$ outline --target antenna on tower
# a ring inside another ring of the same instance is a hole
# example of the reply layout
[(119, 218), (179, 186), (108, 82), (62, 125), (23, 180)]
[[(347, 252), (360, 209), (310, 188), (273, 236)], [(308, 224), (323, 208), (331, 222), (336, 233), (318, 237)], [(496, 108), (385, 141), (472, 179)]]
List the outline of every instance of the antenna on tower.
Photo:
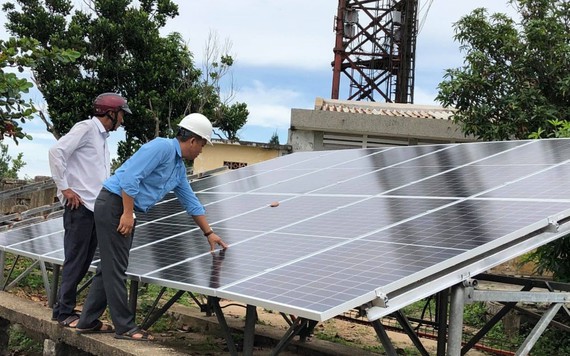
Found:
[(339, 99), (341, 92), (341, 75), (349, 84), (343, 88), (343, 96), (350, 100), (380, 101), (402, 103), (413, 103), (416, 40), (418, 27), (417, 18), (418, 0), (380, 0), (376, 1), (364, 0), (339, 0), (338, 10), (335, 19), (335, 39), (332, 90), (331, 99)]

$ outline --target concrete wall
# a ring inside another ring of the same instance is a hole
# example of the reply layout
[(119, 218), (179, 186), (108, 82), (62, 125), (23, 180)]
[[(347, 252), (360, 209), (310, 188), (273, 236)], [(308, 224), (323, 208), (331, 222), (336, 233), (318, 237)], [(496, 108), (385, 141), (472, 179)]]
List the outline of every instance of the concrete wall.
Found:
[[(11, 196), (5, 199), (0, 199), (0, 214), (6, 214), (19, 213), (26, 210), (46, 205), (50, 205), (57, 201), (56, 190), (55, 186), (45, 189), (40, 189), (25, 193), (19, 193)], [(3, 191), (21, 187), (29, 183), (24, 180), (9, 180), (5, 179), (0, 182), (0, 191)], [(36, 177), (36, 180), (42, 181), (50, 177)]]
[(271, 146), (266, 144), (254, 143), (242, 143), (214, 142), (214, 145), (206, 145), (201, 153), (194, 162), (193, 173), (201, 173), (205, 171), (215, 169), (224, 166), (224, 162), (232, 162), (243, 163), (250, 165), (287, 154), (289, 150), (287, 146), (280, 145), (278, 146)]
[(451, 143), (476, 141), (471, 137), (465, 137), (459, 126), (450, 120), (408, 117), (395, 117), (386, 115), (351, 113), (301, 109), (292, 109), (291, 116), (291, 123), (289, 133), (289, 143), (294, 151), (319, 150), (324, 148), (323, 138), (328, 133), (352, 134), (366, 136), (375, 136), (388, 142), (392, 141), (404, 144), (433, 143)]

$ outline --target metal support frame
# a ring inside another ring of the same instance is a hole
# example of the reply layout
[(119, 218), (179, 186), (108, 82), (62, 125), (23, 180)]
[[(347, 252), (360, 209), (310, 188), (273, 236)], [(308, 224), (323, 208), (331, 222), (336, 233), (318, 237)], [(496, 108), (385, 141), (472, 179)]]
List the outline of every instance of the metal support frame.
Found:
[(42, 273), (42, 278), (46, 292), (46, 295), (49, 296), (51, 295), (51, 287), (46, 266), (46, 263), (43, 261), (39, 260), (39, 263), (40, 269)]
[(142, 328), (147, 329), (151, 327), (161, 316), (165, 314), (172, 305), (181, 298), (185, 291), (181, 290), (177, 291), (177, 293), (166, 302), (160, 309), (156, 310), (156, 305), (157, 307), (158, 302), (166, 290), (166, 287), (163, 287), (159, 293), (152, 306), (144, 319), (142, 323)]
[(52, 281), (51, 288), (51, 292), (48, 296), (48, 306), (52, 309), (58, 298), (59, 285), (59, 281), (61, 266), (59, 265), (54, 264), (53, 267)]
[(48, 276), (47, 275), (47, 269), (44, 262), (39, 260), (34, 260), (31, 265), (26, 268), (22, 273), (15, 278), (12, 282), (8, 283), (17, 263), (19, 260), (20, 256), (16, 254), (16, 258), (10, 270), (5, 278), (0, 290), (8, 290), (17, 284), (21, 280), (27, 276), (35, 267), (39, 265), (42, 273), (42, 278), (46, 291), (49, 296), (49, 291), (51, 290)]
[(0, 251), (0, 272), (1, 270), (0, 277), (0, 286), (4, 286), (4, 277), (5, 259), (5, 253), (4, 251)]
[(393, 314), (405, 332), (410, 338), (413, 343), (422, 356), (429, 356), (429, 354), (421, 342), (418, 336), (414, 331), (411, 325), (405, 315), (400, 311), (398, 311)]
[(449, 327), (447, 349), (447, 355), (453, 356), (460, 355), (462, 343), (463, 325), (463, 316), (465, 301), (465, 290), (463, 284), (458, 284), (452, 287), (451, 292), (449, 316)]
[(293, 339), (297, 335), (305, 328), (307, 327), (308, 320), (304, 318), (295, 318), (289, 328), (284, 335), (280, 341), (275, 347), (270, 355), (276, 355), (283, 351), (286, 347)]
[(444, 289), (436, 294), (436, 321), (438, 333), (437, 342), (437, 355), (445, 355), (447, 343), (447, 323), (448, 311), (449, 293), (449, 289)]
[(396, 356), (397, 354), (396, 350), (388, 336), (386, 331), (383, 325), (381, 324), (380, 319), (379, 319), (372, 321), (372, 324), (377, 335), (384, 349), (384, 350), (388, 356)]
[(252, 356), (253, 352), (255, 336), (255, 326), (257, 318), (257, 310), (255, 306), (251, 305), (247, 305), (246, 310), (246, 318), (244, 332), (243, 355), (246, 356)]
[(288, 325), (291, 326), (293, 323), (292, 319), (286, 314), (282, 312), (280, 312), (280, 314)]
[(219, 303), (219, 298), (213, 297), (208, 297), (209, 301), (209, 304), (211, 304), (220, 326), (225, 336), (228, 349), (231, 355), (237, 355), (238, 353), (229, 327), (225, 319), (225, 317)]
[(535, 326), (516, 353), (517, 356), (524, 356), (528, 355), (534, 345), (539, 338), (545, 330), (548, 325), (552, 320), (560, 309), (562, 305), (561, 303), (556, 303), (551, 305), (547, 312), (544, 314), (540, 320)]
[[(485, 335), (510, 311), (516, 306), (517, 302), (511, 302), (505, 304), (485, 325), (464, 345), (461, 351), (462, 355), (466, 354), (470, 349), (474, 347), (477, 342)], [(529, 285), (523, 287), (522, 291), (529, 291), (532, 287)]]
[(137, 307), (138, 291), (139, 282), (135, 280), (131, 280), (130, 282), (129, 291), (129, 298), (128, 303), (130, 310), (134, 313), (132, 314), (136, 314)]

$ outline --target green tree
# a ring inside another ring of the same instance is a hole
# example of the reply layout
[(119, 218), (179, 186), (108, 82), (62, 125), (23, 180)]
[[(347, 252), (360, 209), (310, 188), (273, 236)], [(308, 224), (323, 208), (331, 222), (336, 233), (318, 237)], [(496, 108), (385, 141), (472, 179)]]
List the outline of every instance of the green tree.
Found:
[[(568, 65), (570, 61), (570, 2), (558, 0), (510, 0), (509, 2), (517, 7), (521, 20), (519, 24), (504, 14), (488, 15), (485, 9), (479, 8), (455, 23), (455, 37), (465, 54), (465, 63), (462, 67), (446, 70), (444, 81), (439, 84), (439, 93), (436, 99), (444, 105), (457, 108), (455, 121), (462, 125), (464, 132), (485, 140), (498, 140), (570, 136), (570, 69)], [(540, 247), (527, 257), (537, 263), (537, 272), (551, 271), (558, 280), (570, 281), (570, 238), (566, 237)]]
[(18, 174), (22, 167), (23, 167), (27, 164), (23, 160), (23, 153), (20, 152), (14, 160), (8, 153), (8, 146), (0, 142), (0, 178), (2, 179), (9, 178), (16, 179), (18, 178)]
[(234, 102), (236, 91), (231, 72), (232, 66), (234, 62), (234, 56), (231, 54), (232, 42), (227, 38), (222, 46), (216, 33), (211, 31), (206, 42), (204, 54), (205, 59), (203, 67), (203, 81), (202, 85), (203, 91), (201, 96), (202, 104), (208, 103), (212, 98), (219, 102), (212, 112), (210, 117), (213, 121), (214, 126), (218, 128), (224, 134), (225, 138), (231, 141), (238, 140), (238, 131), (246, 123), (249, 112), (245, 103)]
[[(136, 6), (131, 0), (109, 0), (85, 1), (88, 9), (73, 11), (72, 0), (17, 0), (6, 2), (3, 7), (8, 19), (7, 28), (14, 36), (35, 38), (42, 48), (73, 48), (82, 54), (76, 62), (65, 64), (44, 61), (34, 69), (35, 80), (48, 105), (47, 114), (40, 114), (48, 130), (57, 138), (64, 134), (77, 122), (90, 116), (92, 100), (100, 93), (107, 91), (119, 92), (127, 98), (134, 115), (125, 121), (126, 141), (119, 143), (119, 154), (123, 159), (129, 156), (142, 144), (158, 136), (172, 136), (178, 120), (191, 112), (201, 112), (210, 117), (220, 106), (220, 101), (213, 87), (201, 79), (201, 71), (195, 67), (192, 53), (178, 32), (161, 37), (160, 31), (169, 19), (178, 15), (178, 6), (171, 0), (141, 0)], [(202, 101), (203, 92), (215, 93)], [(223, 117), (216, 126), (223, 126)]]
[(7, 137), (13, 139), (17, 144), (19, 139), (32, 138), (23, 131), (21, 124), (33, 118), (36, 109), (30, 100), (26, 101), (23, 96), (33, 87), (33, 83), (24, 77), (20, 77), (26, 68), (34, 68), (40, 63), (47, 60), (63, 63), (69, 63), (78, 57), (79, 53), (69, 50), (62, 50), (56, 47), (47, 50), (38, 48), (38, 42), (32, 39), (24, 38), (11, 38), (5, 41), (0, 39), (0, 141)]
[[(570, 282), (570, 236), (566, 236), (539, 247), (527, 255), (522, 262), (527, 262), (531, 261), (535, 264), (537, 273), (541, 274), (547, 271), (551, 272), (555, 280), (566, 282)], [(544, 124), (548, 125), (548, 129), (539, 128), (538, 131), (531, 134), (530, 138), (536, 139), (545, 138), (555, 138), (570, 137), (570, 121), (555, 120), (549, 120)]]
[(551, 130), (547, 120), (570, 120), (570, 40), (570, 2), (559, 0), (509, 0), (518, 9), (521, 19), (519, 24), (504, 14), (489, 15), (483, 7), (462, 18), (455, 25), (455, 38), (465, 55), (464, 66), (446, 70), (443, 82), (439, 84), (438, 100), (442, 105), (456, 108), (455, 122), (461, 124), (464, 132), (485, 140), (524, 139), (540, 129)]
[(275, 131), (272, 135), (268, 143), (271, 146), (279, 146), (280, 142), (279, 141), (279, 137), (277, 131)]

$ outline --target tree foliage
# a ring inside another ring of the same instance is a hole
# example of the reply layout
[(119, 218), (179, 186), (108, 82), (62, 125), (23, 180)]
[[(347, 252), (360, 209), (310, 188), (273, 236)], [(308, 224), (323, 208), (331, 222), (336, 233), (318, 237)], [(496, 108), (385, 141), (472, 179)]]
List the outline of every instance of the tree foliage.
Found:
[[(552, 273), (555, 280), (566, 282), (570, 282), (570, 236), (566, 236), (539, 247), (524, 258), (522, 262), (533, 262), (536, 267), (535, 269), (537, 273), (542, 274), (547, 271)], [(530, 138), (536, 139), (545, 138), (557, 138), (570, 137), (570, 121), (565, 121), (554, 119), (546, 121), (549, 129), (544, 129), (540, 128), (538, 131), (531, 134)]]
[(19, 171), (27, 164), (23, 160), (23, 153), (20, 152), (14, 160), (8, 153), (8, 146), (0, 142), (0, 178), (3, 179), (8, 178), (17, 179)]
[[(221, 44), (216, 33), (211, 31), (205, 46), (205, 59), (203, 69), (203, 84), (202, 103), (207, 103), (210, 97), (213, 96), (219, 100), (219, 104), (210, 116), (215, 126), (224, 134), (225, 138), (231, 141), (238, 140), (238, 130), (245, 125), (249, 112), (245, 103), (233, 102), (236, 92), (231, 71), (234, 60), (232, 55), (230, 54), (232, 45), (231, 41), (227, 39)], [(224, 81), (226, 85), (222, 85)]]
[(25, 38), (11, 38), (5, 41), (0, 39), (0, 141), (7, 137), (13, 139), (17, 144), (19, 139), (32, 138), (23, 131), (21, 124), (33, 118), (36, 109), (30, 100), (26, 101), (24, 96), (34, 84), (22, 74), (26, 68), (35, 68), (38, 64), (48, 60), (61, 63), (68, 63), (78, 58), (79, 53), (71, 50), (64, 50), (54, 47), (49, 50), (39, 48), (36, 40)]
[[(465, 133), (487, 140), (494, 140), (557, 137), (570, 137), (570, 2), (559, 0), (509, 0), (519, 10), (521, 20), (519, 25), (503, 14), (488, 15), (485, 9), (477, 9), (455, 23), (455, 37), (465, 54), (464, 66), (447, 70), (443, 82), (439, 84), (438, 100), (445, 106), (455, 107), (458, 111), (454, 118), (462, 127)], [(536, 263), (537, 272), (551, 271), (557, 280), (570, 281), (570, 237), (565, 237), (540, 247), (527, 257)]]
[(521, 19), (520, 24), (503, 14), (489, 14), (482, 7), (462, 18), (455, 24), (455, 40), (459, 42), (465, 57), (464, 66), (446, 70), (443, 82), (439, 84), (439, 92), (436, 99), (445, 106), (453, 107), (458, 110), (455, 116), (456, 123), (461, 124), (464, 132), (486, 140), (522, 139), (539, 130), (552, 130), (547, 120), (570, 120), (570, 38), (570, 2), (561, 0), (509, 0), (518, 9)]
[(274, 146), (276, 147), (280, 145), (279, 137), (277, 131), (275, 131), (272, 135), (268, 143), (270, 146)]
[[(8, 19), (7, 28), (14, 36), (35, 38), (42, 48), (72, 48), (82, 54), (76, 62), (63, 64), (44, 60), (34, 68), (34, 76), (38, 87), (48, 104), (48, 115), (41, 115), (48, 130), (57, 138), (64, 134), (77, 122), (90, 116), (93, 99), (102, 92), (112, 91), (120, 93), (127, 98), (134, 114), (125, 120), (126, 141), (119, 144), (119, 155), (123, 158), (130, 156), (139, 145), (159, 136), (171, 136), (174, 132), (175, 124), (189, 112), (201, 112), (210, 117), (220, 106), (220, 100), (214, 89), (201, 79), (201, 71), (195, 67), (191, 51), (178, 32), (163, 36), (159, 33), (168, 20), (178, 15), (178, 6), (171, 0), (143, 0), (134, 5), (132, 0), (86, 0), (87, 8), (73, 11), (72, 0), (17, 0), (6, 2), (3, 7)], [(224, 118), (220, 118), (217, 127), (224, 124)], [(215, 93), (203, 98), (203, 92)]]

